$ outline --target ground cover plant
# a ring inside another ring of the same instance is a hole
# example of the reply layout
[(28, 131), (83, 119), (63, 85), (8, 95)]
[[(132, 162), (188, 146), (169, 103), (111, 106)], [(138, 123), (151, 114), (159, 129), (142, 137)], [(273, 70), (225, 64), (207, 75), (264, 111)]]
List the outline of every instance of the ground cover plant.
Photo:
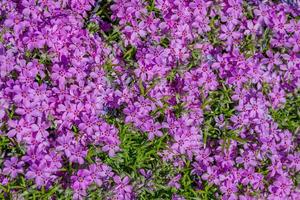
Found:
[(91, 199), (146, 200), (241, 199), (300, 200), (300, 146), (300, 94), (300, 10), (296, 1), (220, 0), (0, 0), (0, 199)]

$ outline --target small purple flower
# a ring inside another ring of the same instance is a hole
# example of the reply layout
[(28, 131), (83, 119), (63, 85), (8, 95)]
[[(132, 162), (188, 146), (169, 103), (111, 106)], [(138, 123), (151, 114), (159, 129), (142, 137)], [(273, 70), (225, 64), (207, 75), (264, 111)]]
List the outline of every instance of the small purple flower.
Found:
[(238, 192), (238, 188), (236, 186), (231, 180), (228, 180), (224, 182), (220, 188), (221, 192), (226, 196), (226, 199), (235, 200), (237, 200), (238, 199), (236, 193)]
[(53, 170), (58, 169), (62, 167), (62, 162), (61, 153), (56, 153), (55, 151), (51, 151), (49, 154), (45, 155), (45, 159), (48, 163), (50, 169), (51, 168)]
[(221, 129), (223, 129), (225, 126), (224, 116), (222, 113), (221, 115), (214, 117), (215, 123), (216, 121), (216, 126)]
[(103, 182), (103, 180), (101, 179), (103, 179), (100, 173), (101, 168), (100, 167), (100, 166), (96, 164), (93, 164), (89, 166), (89, 170), (91, 179), (92, 182), (96, 183), (99, 187), (102, 186)]
[(294, 168), (298, 171), (300, 171), (300, 153), (295, 153), (295, 155), (289, 155), (288, 158), (289, 159), (291, 163), (288, 165), (292, 168)]
[(259, 99), (255, 100), (257, 99), (251, 98), (249, 102), (246, 106), (246, 108), (249, 112), (250, 117), (253, 118), (257, 116), (261, 118), (265, 115), (265, 110), (263, 102)]
[(46, 185), (47, 181), (51, 176), (50, 170), (47, 166), (46, 161), (42, 160), (41, 160), (39, 164), (35, 164), (35, 163), (31, 165), (31, 166), (25, 175), (26, 178), (30, 179), (34, 179), (37, 186), (42, 186)]
[(30, 129), (24, 125), (26, 124), (26, 123), (24, 119), (22, 118), (18, 121), (12, 120), (8, 121), (8, 123), (9, 127), (13, 128), (7, 133), (8, 137), (12, 137), (16, 136), (18, 141), (21, 141), (22, 138), (30, 132)]
[(291, 180), (284, 176), (279, 176), (273, 184), (269, 186), (269, 190), (274, 194), (279, 195), (283, 195), (285, 197), (289, 195), (291, 191), (293, 184), (293, 182)]
[(139, 173), (147, 179), (151, 178), (152, 176), (152, 171), (151, 170), (139, 169)]
[(96, 122), (98, 121), (97, 117), (93, 116), (88, 116), (87, 114), (83, 114), (82, 119), (82, 124), (81, 122), (78, 126), (81, 131), (85, 131), (88, 135), (92, 135), (93, 132), (98, 131), (99, 131), (99, 126), (97, 126)]
[(87, 150), (86, 150), (79, 144), (75, 144), (77, 145), (71, 146), (70, 150), (70, 154), (69, 159), (71, 162), (79, 163), (80, 164), (84, 164), (84, 158), (85, 158), (87, 154)]
[(119, 141), (113, 142), (114, 141), (109, 141), (107, 144), (102, 147), (102, 149), (104, 152), (108, 152), (108, 154), (110, 157), (114, 157), (116, 152), (118, 152), (120, 150), (119, 146), (118, 142), (119, 144)]
[(168, 186), (173, 187), (177, 189), (180, 189), (181, 187), (180, 183), (179, 182), (179, 181), (181, 178), (182, 177), (181, 174), (179, 174), (177, 175), (170, 180), (168, 184)]
[(251, 166), (254, 167), (257, 165), (257, 160), (256, 162), (255, 157), (254, 153), (253, 153), (250, 151), (247, 151), (243, 152), (241, 156), (236, 158), (236, 162), (244, 165), (246, 169), (247, 168)]
[(6, 175), (10, 175), (13, 179), (17, 177), (18, 174), (23, 173), (23, 168), (24, 162), (22, 161), (18, 161), (18, 158), (16, 157), (11, 157), (10, 160), (6, 160), (4, 163), (3, 174)]
[(272, 157), (271, 158), (272, 163), (271, 164), (268, 168), (269, 172), (269, 176), (274, 177), (276, 175), (282, 175), (284, 174), (282, 162), (280, 161), (278, 156), (277, 155)]
[(73, 136), (71, 132), (66, 132), (68, 133), (64, 134), (57, 138), (57, 141), (59, 145), (57, 145), (56, 149), (59, 151), (64, 151), (65, 154), (69, 157), (71, 156), (72, 146), (73, 148), (72, 142), (73, 140)]
[(221, 29), (222, 33), (220, 35), (220, 39), (222, 40), (226, 40), (227, 44), (230, 46), (232, 45), (234, 40), (239, 38), (241, 34), (233, 29), (235, 29), (235, 28), (233, 24), (230, 24), (226, 25), (221, 25)]
[(280, 14), (279, 17), (275, 17), (273, 20), (274, 26), (274, 30), (276, 30), (278, 32), (282, 34), (286, 32), (287, 28), (286, 18), (284, 14)]
[(75, 176), (74, 174), (71, 178), (73, 185), (72, 183), (72, 188), (75, 190), (86, 190), (88, 187), (92, 182), (92, 178), (91, 178), (89, 170), (85, 169), (79, 169)]
[(242, 179), (241, 183), (244, 185), (246, 185), (250, 184), (252, 187), (256, 189), (264, 187), (263, 186), (263, 181), (262, 183), (263, 177), (264, 176), (259, 173), (257, 173), (253, 170), (255, 169), (251, 167), (243, 174), (242, 175)]
[(114, 176), (113, 179), (116, 185), (114, 189), (114, 192), (118, 199), (124, 199), (128, 200), (132, 198), (132, 195), (133, 189), (131, 185), (129, 185), (130, 180), (127, 176), (122, 179), (118, 176)]

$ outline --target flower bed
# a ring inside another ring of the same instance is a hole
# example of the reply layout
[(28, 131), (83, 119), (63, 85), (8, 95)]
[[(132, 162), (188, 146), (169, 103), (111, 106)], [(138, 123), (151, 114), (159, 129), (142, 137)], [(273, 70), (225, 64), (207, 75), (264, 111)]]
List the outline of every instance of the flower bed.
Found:
[(27, 0), (1, 0), (0, 5), (0, 180), (0, 197), (4, 199), (141, 199), (271, 199), (299, 199), (300, 165), (299, 141), (300, 107), (300, 9), (292, 3), (273, 1), (268, 2), (233, 0), (223, 1), (185, 0)]

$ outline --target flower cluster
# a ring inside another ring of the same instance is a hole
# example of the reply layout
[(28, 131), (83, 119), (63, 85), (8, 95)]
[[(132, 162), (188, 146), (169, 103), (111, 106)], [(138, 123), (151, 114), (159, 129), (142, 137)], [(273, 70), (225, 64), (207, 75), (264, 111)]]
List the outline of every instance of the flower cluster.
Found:
[[(178, 167), (185, 167), (187, 160), (193, 163), (193, 173), (200, 177), (199, 184), (201, 188), (205, 181), (218, 186), (224, 199), (250, 199), (256, 197), (274, 199), (295, 199), (299, 194), (291, 178), (299, 172), (299, 163), (295, 164), (293, 159), (299, 160), (299, 153), (295, 152), (296, 142), (291, 132), (280, 129), (269, 113), (268, 109), (279, 109), (285, 102), (287, 93), (292, 93), (298, 90), (300, 85), (298, 40), (299, 22), (294, 19), (300, 12), (285, 4), (265, 4), (252, 2), (247, 6), (240, 0), (214, 2), (213, 1), (155, 1), (155, 7), (140, 1), (116, 1), (112, 8), (115, 17), (120, 19), (119, 24), (122, 28), (122, 40), (125, 46), (132, 46), (136, 49), (134, 76), (140, 78), (140, 94), (149, 98), (140, 97), (126, 101), (127, 107), (123, 110), (126, 117), (126, 123), (131, 122), (140, 130), (148, 133), (149, 139), (161, 135), (162, 127), (173, 138), (168, 149), (163, 152), (163, 158)], [(230, 112), (224, 113), (213, 109), (208, 102), (212, 93), (223, 88), (233, 91), (228, 95)], [(215, 116), (212, 120), (221, 135), (218, 140), (207, 138), (208, 131), (206, 124), (212, 112), (220, 113), (220, 116)], [(179, 175), (170, 184), (177, 188)]]
[[(111, 16), (98, 16), (99, 10), (104, 5), (94, 0), (64, 0), (48, 1), (23, 0), (19, 1), (3, 0), (0, 5), (0, 134), (8, 138), (20, 154), (13, 152), (4, 153), (4, 161), (0, 170), (0, 179), (4, 185), (20, 176), (33, 181), (40, 188), (50, 188), (57, 183), (74, 191), (73, 199), (81, 199), (85, 197), (89, 188), (93, 186), (102, 188), (110, 194), (108, 199), (137, 199), (132, 182), (133, 177), (119, 175), (108, 165), (91, 157), (91, 149), (112, 158), (122, 150), (118, 125), (112, 121), (130, 126), (136, 132), (146, 133), (149, 142), (165, 135), (169, 137), (167, 148), (159, 153), (164, 161), (179, 169), (190, 167), (191, 176), (196, 177), (193, 181), (197, 190), (203, 189), (208, 185), (218, 188), (217, 199), (298, 199), (300, 194), (295, 178), (300, 170), (300, 154), (297, 148), (299, 140), (293, 131), (280, 128), (269, 112), (282, 108), (288, 96), (299, 95), (300, 83), (300, 10), (288, 4), (282, 3), (234, 0), (218, 1), (194, 0), (159, 0), (155, 1), (133, 0), (120, 0), (108, 1)], [(176, 174), (166, 185), (180, 190), (182, 174)], [(174, 194), (172, 199), (185, 199), (181, 195)], [(145, 177), (150, 173), (142, 170)]]
[[(20, 158), (12, 157), (4, 162), (3, 174), (8, 175), (13, 179), (19, 174), (23, 173), (27, 179), (33, 179), (37, 186), (50, 186), (58, 180), (62, 180), (66, 173), (65, 167), (69, 162), (71, 166), (80, 165), (84, 167), (89, 145), (95, 145), (113, 157), (119, 149), (118, 129), (109, 124), (101, 117), (107, 113), (109, 108), (114, 107), (115, 99), (113, 89), (105, 76), (102, 65), (113, 58), (109, 53), (113, 50), (105, 44), (99, 36), (89, 34), (87, 30), (83, 29), (86, 11), (90, 10), (92, 1), (58, 1), (54, 3), (50, 1), (42, 1), (38, 2), (29, 0), (16, 3), (12, 1), (1, 1), (1, 8), (2, 17), (1, 22), (2, 43), (1, 48), (1, 75), (0, 84), (2, 133), (6, 135), (13, 141), (21, 145), (25, 149), (25, 154)], [(72, 188), (83, 190), (91, 183), (87, 180), (81, 182), (80, 175), (86, 175), (86, 169), (80, 169), (77, 173), (78, 182), (74, 182), (71, 176)], [(103, 176), (103, 180), (108, 177), (97, 170), (92, 164), (89, 168), (93, 176)], [(94, 180), (98, 185), (101, 178)]]

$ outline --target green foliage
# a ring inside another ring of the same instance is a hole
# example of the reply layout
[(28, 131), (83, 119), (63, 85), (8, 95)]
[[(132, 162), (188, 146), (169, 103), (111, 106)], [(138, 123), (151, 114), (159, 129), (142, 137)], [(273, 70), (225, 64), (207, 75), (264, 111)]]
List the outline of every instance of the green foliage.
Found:
[[(96, 146), (91, 146), (88, 153), (87, 159), (89, 163), (93, 163), (98, 157), (105, 163), (112, 167), (113, 171), (122, 176), (130, 176), (134, 189), (137, 193), (139, 199), (151, 200), (162, 199), (171, 199), (173, 194), (179, 194), (189, 199), (214, 199), (214, 195), (217, 190), (212, 186), (205, 183), (204, 184), (203, 190), (197, 190), (195, 183), (198, 177), (191, 173), (192, 168), (188, 160), (185, 161), (186, 165), (183, 169), (176, 169), (173, 165), (162, 160), (162, 158), (157, 154), (166, 148), (166, 142), (170, 139), (168, 134), (165, 134), (161, 137), (151, 141), (148, 140), (146, 135), (133, 130), (128, 126), (116, 121), (111, 122), (119, 128), (119, 134), (121, 142), (121, 152), (117, 153), (115, 157), (110, 157), (105, 153), (101, 152)], [(89, 197), (93, 199), (97, 196), (104, 197), (108, 195), (100, 187), (92, 187), (89, 193)], [(182, 175), (181, 181), (180, 179), (181, 188), (178, 190), (167, 185), (170, 180), (178, 174)], [(147, 179), (139, 173), (139, 169), (152, 170), (152, 179)], [(146, 187), (148, 183), (150, 186)]]
[(249, 35), (247, 35), (243, 41), (240, 48), (240, 52), (242, 52), (246, 57), (247, 58), (248, 58), (254, 55), (256, 50), (255, 42), (255, 38), (253, 36)]
[(147, 0), (145, 1), (149, 3), (148, 4), (147, 8), (148, 12), (153, 12), (157, 18), (158, 17), (160, 16), (160, 10), (155, 7), (155, 0)]
[(296, 134), (297, 130), (299, 133), (300, 121), (300, 91), (298, 91), (293, 94), (288, 95), (285, 105), (281, 108), (277, 110), (271, 109), (270, 112), (273, 119), (277, 122), (280, 129), (287, 129)]
[(165, 148), (167, 139), (169, 137), (166, 133), (163, 137), (148, 142), (147, 135), (139, 133), (132, 130), (127, 126), (125, 125), (118, 124), (119, 128), (119, 135), (121, 142), (120, 146), (121, 150), (116, 156), (111, 158), (105, 153), (99, 152), (93, 147), (89, 150), (93, 152), (90, 153), (92, 158), (99, 158), (109, 165), (118, 173), (126, 175), (132, 175), (136, 176), (138, 174), (131, 174), (133, 173), (137, 173), (137, 170), (141, 168), (149, 169), (160, 159), (157, 153)]
[[(169, 137), (166, 133), (165, 135), (152, 141), (149, 141), (146, 135), (132, 130), (129, 126), (113, 121), (114, 125), (119, 128), (119, 135), (121, 142), (120, 146), (121, 150), (115, 157), (109, 157), (107, 154), (100, 151), (95, 146), (91, 146), (88, 153), (87, 160), (92, 164), (96, 158), (100, 158), (103, 162), (107, 164), (117, 173), (122, 176), (128, 176), (132, 179), (133, 183), (131, 184), (136, 188), (143, 182), (145, 178), (139, 174), (138, 169), (151, 169), (153, 173), (154, 180), (158, 182), (154, 186), (156, 191), (152, 191), (147, 188), (139, 188), (140, 199), (148, 199), (163, 198), (165, 194), (166, 179), (165, 178), (171, 175), (170, 171), (174, 170), (172, 166), (167, 164), (163, 162), (158, 154), (160, 152), (166, 147), (166, 142)], [(92, 193), (103, 193), (98, 187), (97, 189), (90, 194), (95, 195)], [(169, 175), (164, 177), (163, 174)]]
[(234, 104), (231, 99), (230, 97), (232, 92), (230, 88), (227, 88), (223, 83), (221, 88), (217, 91), (213, 91), (208, 94), (208, 97), (204, 97), (203, 100), (202, 108), (204, 112), (204, 125), (202, 129), (203, 131), (203, 140), (206, 145), (207, 141), (207, 140), (214, 139), (219, 139), (227, 135), (224, 135), (226, 131), (221, 130), (215, 127), (215, 117), (222, 115), (224, 116), (224, 120), (225, 124), (228, 124), (228, 121), (230, 117), (234, 114)]
[(125, 61), (129, 61), (135, 58), (136, 48), (133, 46), (128, 46), (125, 50), (123, 57), (125, 60)]
[(165, 48), (168, 48), (170, 44), (170, 40), (166, 37), (165, 37), (163, 38), (162, 38), (159, 44), (160, 45)]
[(268, 28), (266, 28), (263, 33), (263, 35), (259, 42), (259, 46), (262, 48), (260, 50), (265, 53), (270, 47), (270, 41), (272, 34), (270, 29)]
[(215, 37), (219, 34), (220, 28), (220, 27), (216, 25), (216, 21), (218, 21), (220, 17), (221, 16), (217, 15), (216, 16), (210, 19), (210, 21), (209, 25), (211, 29), (208, 33), (207, 31), (207, 37), (209, 41), (213, 46), (217, 46), (221, 44), (222, 43), (218, 37)]
[(87, 25), (87, 30), (91, 33), (93, 34), (98, 32), (99, 30), (99, 25), (93, 22), (89, 22)]

